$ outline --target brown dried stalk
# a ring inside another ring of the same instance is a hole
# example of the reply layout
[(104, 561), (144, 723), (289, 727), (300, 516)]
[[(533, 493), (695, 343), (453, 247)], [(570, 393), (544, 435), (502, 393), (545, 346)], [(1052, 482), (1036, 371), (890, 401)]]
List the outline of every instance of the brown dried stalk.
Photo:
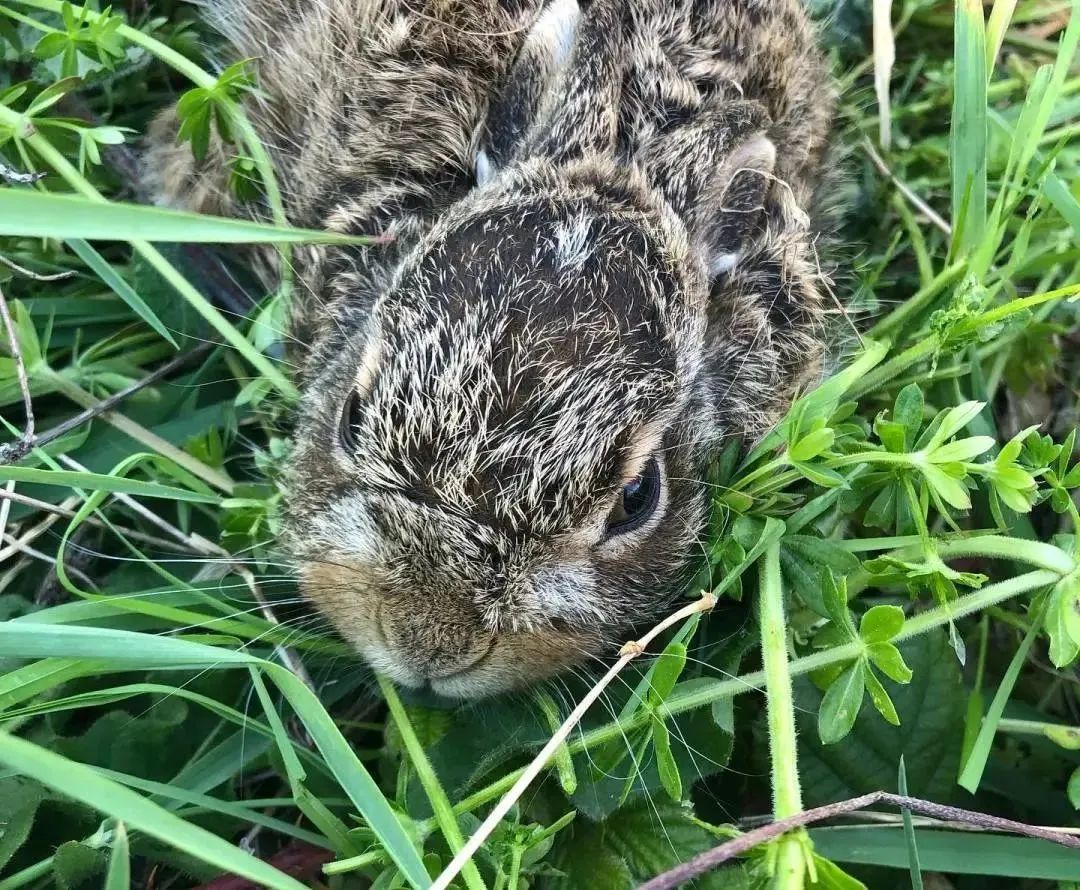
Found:
[(638, 890), (671, 890), (793, 829), (866, 808), (879, 803), (889, 804), (922, 815), (944, 820), (959, 821), (991, 830), (1012, 833), (1045, 840), (1080, 850), (1080, 839), (1051, 829), (923, 800), (879, 791), (844, 801), (808, 810), (750, 831), (705, 852), (639, 886)]

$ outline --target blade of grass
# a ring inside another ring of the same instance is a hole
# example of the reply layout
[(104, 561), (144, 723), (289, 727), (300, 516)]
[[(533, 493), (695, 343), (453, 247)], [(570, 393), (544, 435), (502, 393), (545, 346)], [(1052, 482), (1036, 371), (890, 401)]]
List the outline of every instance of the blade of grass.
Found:
[[(910, 810), (902, 807), (901, 814), (908, 849), (908, 853), (912, 890), (923, 890), (924, 887), (922, 877), (917, 844)], [(901, 754), (899, 762), (898, 777), (898, 793), (902, 796), (908, 796), (907, 780), (903, 754)]]
[(302, 766), (288, 734), (258, 670), (251, 666), (249, 673), (277, 745), (296, 804), (312, 823), (332, 842), (334, 850), (340, 855), (356, 855), (360, 852), (350, 838), (344, 824), (312, 795), (305, 786), (306, 772)]
[(891, 131), (892, 121), (890, 99), (890, 84), (895, 57), (895, 48), (891, 20), (892, 0), (873, 0), (873, 46), (875, 91), (879, 112), (879, 143), (883, 151), (888, 151), (891, 143)]
[[(69, 238), (66, 242), (79, 258), (150, 327), (175, 348), (179, 346), (166, 326), (138, 294), (88, 242), (78, 238)], [(0, 193), (0, 205), (2, 205), (4, 193)]]
[(0, 761), (21, 775), (29, 777), (62, 794), (127, 823), (139, 831), (153, 837), (225, 872), (244, 877), (275, 890), (304, 890), (304, 885), (227, 841), (200, 827), (187, 822), (129, 789), (99, 775), (91, 768), (6, 733), (0, 731)]
[(235, 244), (266, 243), (300, 243), (371, 244), (373, 239), (323, 231), (302, 229), (192, 213), (158, 207), (121, 202), (103, 202), (86, 194), (58, 194), (9, 188), (0, 190), (0, 235), (105, 241)]
[[(1080, 857), (1074, 849), (1059, 847), (1038, 839), (989, 834), (916, 828), (922, 866), (927, 872), (1068, 881), (1080, 880)], [(811, 829), (810, 834), (819, 853), (832, 860), (906, 870), (908, 866), (908, 851), (902, 827), (875, 826), (849, 826)]]
[(0, 466), (0, 482), (12, 481), (128, 494), (137, 496), (195, 503), (220, 504), (222, 499), (215, 494), (195, 491), (122, 477), (95, 473), (59, 470), (48, 470), (17, 466)]
[(988, 79), (992, 74), (1006, 31), (1012, 19), (1016, 4), (1016, 0), (994, 0), (986, 31), (987, 59), (986, 63)]
[(128, 839), (125, 826), (122, 821), (118, 821), (113, 830), (113, 841), (110, 852), (108, 868), (104, 885), (104, 890), (130, 890), (130, 864)]
[(315, 694), (293, 674), (277, 665), (246, 653), (174, 637), (159, 636), (105, 628), (0, 622), (0, 654), (20, 658), (49, 657), (61, 652), (70, 657), (99, 659), (107, 663), (138, 664), (147, 669), (257, 667), (266, 673), (289, 702), (322, 755), (327, 766), (409, 882), (419, 890), (424, 890), (432, 884), (417, 848), (374, 781)]
[(269, 829), (323, 848), (330, 848), (325, 837), (263, 813), (248, 806), (180, 788), (173, 784), (151, 781), (100, 767), (94, 767), (96, 772), (123, 785), (172, 802), (173, 806), (165, 808), (176, 809), (181, 804), (200, 808), (208, 812), (213, 812)]
[(952, 167), (952, 208), (954, 239), (950, 254), (955, 257), (964, 257), (982, 242), (986, 228), (987, 214), (987, 79), (985, 22), (981, 0), (959, 0), (955, 8), (954, 31), (955, 48), (954, 93), (950, 138), (950, 159)]
[(1041, 613), (1039, 618), (1032, 623), (1021, 644), (1017, 649), (1011, 661), (983, 720), (981, 727), (958, 779), (958, 784), (973, 794), (978, 790), (1001, 718), (1023, 666), (1042, 625)]

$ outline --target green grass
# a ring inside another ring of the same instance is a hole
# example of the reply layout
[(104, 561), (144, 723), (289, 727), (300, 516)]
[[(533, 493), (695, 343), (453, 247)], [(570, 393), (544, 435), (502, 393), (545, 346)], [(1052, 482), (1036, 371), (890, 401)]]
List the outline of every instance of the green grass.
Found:
[[(249, 322), (217, 301), (211, 283), (176, 242), (289, 244), (339, 237), (288, 229), (268, 157), (235, 103), (247, 73), (212, 74), (191, 6), (163, 0), (87, 15), (54, 0), (0, 2), (0, 162), (16, 172), (45, 171), (44, 179), (0, 186), (0, 280), (16, 344), (0, 324), (0, 442), (14, 447), (27, 425), (21, 374), (27, 378), (38, 448), (0, 450), (0, 888), (194, 888), (226, 873), (274, 887), (424, 887), (445, 868), (590, 685), (576, 674), (528, 694), (454, 708), (380, 684), (305, 607), (273, 540), (284, 429), (294, 394), (275, 329), (291, 283), (268, 295), (234, 269), (258, 306)], [(711, 617), (690, 619), (615, 681), (458, 879), (455, 887), (627, 889), (765, 819), (899, 785), (914, 796), (1041, 826), (1080, 826), (1080, 530), (1077, 426), (1080, 421), (1080, 9), (1074, 0), (893, 4), (895, 54), (870, 46), (874, 8), (880, 35), (888, 3), (816, 1), (846, 97), (837, 137), (849, 150), (839, 191), (836, 289), (859, 325), (826, 384), (802, 399), (760, 448), (718, 461), (714, 520), (699, 585), (721, 598)], [(702, 887), (912, 888), (943, 872), (956, 888), (1068, 887), (1080, 881), (1080, 853), (1039, 840), (966, 833), (910, 814), (887, 811), (784, 836), (698, 883)], [(258, 225), (134, 207), (113, 153), (184, 92), (196, 145), (215, 116), (228, 121), (249, 173), (265, 190), (274, 224)], [(191, 357), (94, 420), (50, 431), (180, 355)]]

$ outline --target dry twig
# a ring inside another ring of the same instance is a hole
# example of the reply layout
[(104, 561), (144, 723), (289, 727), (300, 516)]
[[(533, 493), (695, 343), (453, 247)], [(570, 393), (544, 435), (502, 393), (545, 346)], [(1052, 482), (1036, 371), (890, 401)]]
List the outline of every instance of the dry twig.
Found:
[(521, 796), (543, 770), (585, 714), (619, 673), (634, 659), (645, 652), (649, 644), (663, 631), (694, 614), (711, 610), (717, 599), (710, 593), (703, 593), (701, 598), (667, 617), (638, 640), (626, 643), (621, 650), (619, 659), (583, 698), (528, 766), (514, 785), (503, 797), (476, 831), (431, 886), (431, 890), (445, 890), (505, 817)]
[(873, 792), (852, 799), (808, 810), (750, 831), (705, 852), (639, 886), (638, 890), (671, 890), (793, 829), (883, 803), (923, 815), (945, 820), (960, 821), (989, 830), (1012, 833), (1045, 840), (1068, 847), (1080, 849), (1080, 838), (1039, 826), (1033, 826), (1007, 819), (910, 797), (883, 792)]

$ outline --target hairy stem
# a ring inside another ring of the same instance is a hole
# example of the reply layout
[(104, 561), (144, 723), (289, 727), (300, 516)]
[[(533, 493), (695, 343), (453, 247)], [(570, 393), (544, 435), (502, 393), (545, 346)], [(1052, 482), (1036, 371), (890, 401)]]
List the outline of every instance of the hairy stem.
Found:
[[(779, 542), (774, 542), (767, 550), (761, 564), (760, 581), (760, 610), (761, 646), (766, 688), (768, 730), (770, 743), (771, 777), (775, 820), (781, 820), (795, 815), (803, 809), (797, 762), (797, 743), (792, 685), (787, 652), (787, 630), (784, 611), (784, 596), (781, 581)], [(776, 866), (772, 886), (776, 890), (800, 890), (804, 885), (803, 839), (792, 834), (778, 841)]]
[[(406, 751), (435, 814), (435, 819), (452, 853), (457, 855), (464, 846), (465, 841), (450, 803), (434, 769), (428, 758), (394, 686), (381, 675), (376, 675), (379, 686), (401, 738)], [(462, 868), (462, 876), (470, 890), (486, 890), (486, 886), (474, 862), (469, 859)]]

